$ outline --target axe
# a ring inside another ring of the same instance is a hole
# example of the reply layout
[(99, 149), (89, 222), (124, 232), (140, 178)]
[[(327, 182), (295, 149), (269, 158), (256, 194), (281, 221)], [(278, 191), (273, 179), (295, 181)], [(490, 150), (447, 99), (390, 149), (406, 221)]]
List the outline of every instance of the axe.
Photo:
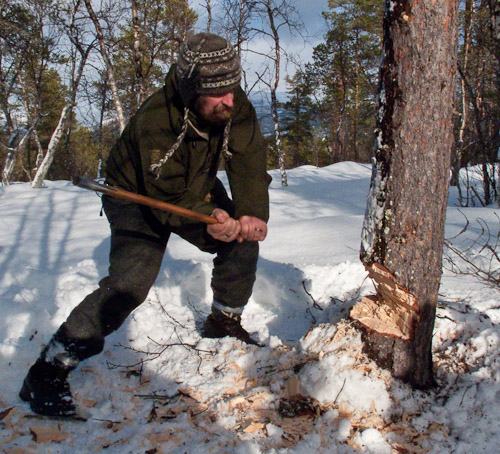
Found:
[(218, 220), (216, 218), (188, 209), (128, 191), (112, 186), (100, 183), (93, 180), (78, 176), (73, 176), (73, 184), (88, 190), (100, 192), (106, 195), (119, 198), (171, 213), (208, 224), (217, 224)]

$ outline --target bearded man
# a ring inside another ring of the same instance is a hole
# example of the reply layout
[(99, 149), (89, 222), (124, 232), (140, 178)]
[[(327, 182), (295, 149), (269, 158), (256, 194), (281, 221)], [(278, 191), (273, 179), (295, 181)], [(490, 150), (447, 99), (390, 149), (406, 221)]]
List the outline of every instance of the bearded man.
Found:
[[(144, 301), (158, 274), (170, 235), (174, 233), (204, 251), (215, 254), (211, 285), (213, 290), (212, 310), (201, 330), (201, 336), (211, 338), (234, 337), (248, 344), (257, 344), (241, 325), (241, 314), (251, 295), (256, 273), (259, 245), (266, 237), (269, 212), (268, 187), (271, 179), (266, 170), (266, 143), (260, 131), (255, 111), (240, 86), (241, 63), (231, 44), (219, 36), (203, 33), (190, 37), (181, 48), (176, 61), (166, 77), (164, 87), (147, 99), (130, 121), (109, 154), (106, 170), (106, 183), (133, 192), (216, 217), (219, 223), (207, 225), (173, 214), (103, 195), (103, 207), (110, 224), (111, 234), (109, 261), (109, 274), (100, 281), (99, 287), (76, 307), (54, 335), (26, 376), (20, 394), (36, 413), (53, 416), (75, 415), (76, 409), (68, 381), (69, 374), (82, 361), (101, 352), (104, 347), (105, 337), (120, 327), (130, 313)], [(231, 199), (216, 174), (223, 160), (231, 192)]]

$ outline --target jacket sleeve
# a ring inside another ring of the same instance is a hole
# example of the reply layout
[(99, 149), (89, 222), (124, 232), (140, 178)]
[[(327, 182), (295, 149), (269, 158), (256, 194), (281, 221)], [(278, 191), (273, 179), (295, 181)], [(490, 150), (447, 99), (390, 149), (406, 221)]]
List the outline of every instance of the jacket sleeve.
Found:
[(235, 102), (241, 101), (240, 110), (236, 113), (230, 134), (229, 147), (232, 157), (227, 161), (226, 168), (232, 196), (235, 208), (235, 219), (245, 215), (257, 217), (267, 222), (269, 218), (269, 200), (268, 187), (271, 181), (270, 175), (266, 172), (267, 164), (267, 143), (260, 130), (255, 111), (253, 107), (241, 90), (238, 90)]

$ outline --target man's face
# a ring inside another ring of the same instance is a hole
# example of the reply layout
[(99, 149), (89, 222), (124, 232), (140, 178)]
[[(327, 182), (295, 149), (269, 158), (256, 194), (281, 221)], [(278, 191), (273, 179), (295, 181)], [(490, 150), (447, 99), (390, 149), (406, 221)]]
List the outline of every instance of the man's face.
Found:
[(200, 95), (195, 102), (195, 108), (198, 114), (203, 121), (211, 125), (220, 126), (225, 126), (231, 117), (232, 117), (234, 109), (234, 103), (233, 105), (234, 98), (233, 91), (219, 96)]

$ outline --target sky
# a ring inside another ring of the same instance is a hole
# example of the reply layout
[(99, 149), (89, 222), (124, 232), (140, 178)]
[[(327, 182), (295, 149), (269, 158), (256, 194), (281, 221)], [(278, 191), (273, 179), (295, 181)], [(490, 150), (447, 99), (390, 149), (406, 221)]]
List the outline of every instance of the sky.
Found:
[[(368, 165), (345, 162), (322, 168), (307, 166), (288, 170), (288, 188), (281, 187), (279, 171), (271, 170), (269, 235), (261, 245), (257, 277), (252, 296), (243, 314), (243, 326), (265, 346), (259, 349), (226, 337), (220, 340), (202, 339), (197, 331), (211, 307), (210, 278), (213, 258), (173, 235), (158, 278), (147, 299), (107, 341), (103, 353), (82, 363), (69, 377), (80, 413), (88, 417), (86, 422), (57, 421), (37, 418), (17, 395), (23, 377), (57, 327), (106, 274), (110, 227), (100, 214), (100, 197), (67, 181), (46, 181), (42, 189), (34, 190), (26, 183), (12, 183), (0, 192), (0, 396), (0, 452), (8, 454), (85, 454), (102, 451), (111, 454), (352, 454), (367, 453), (490, 454), (499, 450), (500, 428), (500, 292), (469, 275), (452, 273), (446, 259), (438, 303), (433, 348), (437, 388), (426, 393), (414, 391), (375, 365), (363, 354), (361, 337), (348, 320), (349, 310), (360, 298), (374, 291), (358, 258), (371, 169)], [(499, 230), (499, 208), (458, 208), (456, 188), (452, 188), (447, 210), (446, 237), (459, 248), (479, 253), (485, 226), (494, 238)], [(474, 263), (487, 267), (487, 256)], [(448, 251), (456, 265), (466, 266)], [(224, 171), (218, 176), (227, 184)]]
[[(281, 37), (281, 44), (286, 50), (300, 65), (311, 61), (312, 57), (313, 48), (322, 41), (325, 31), (325, 26), (322, 12), (328, 10), (328, 0), (293, 0), (291, 2), (297, 11), (300, 20), (304, 26), (303, 36), (290, 36), (286, 33), (284, 27)], [(250, 82), (255, 79), (255, 72), (262, 72), (261, 66), (263, 62), (262, 58), (256, 55), (249, 55), (245, 57), (244, 67), (247, 71)], [(190, 5), (196, 11), (199, 16), (197, 27), (198, 31), (205, 31), (206, 27), (207, 16), (206, 9), (202, 7), (203, 3), (199, 0), (190, 0)], [(285, 91), (285, 84), (284, 79), (287, 74), (293, 75), (298, 67), (296, 62), (290, 61), (283, 59), (281, 69), (282, 74), (280, 91)], [(268, 44), (263, 40), (252, 41), (252, 48), (258, 50), (264, 50), (268, 48)], [(213, 5), (218, 3), (212, 0)]]

